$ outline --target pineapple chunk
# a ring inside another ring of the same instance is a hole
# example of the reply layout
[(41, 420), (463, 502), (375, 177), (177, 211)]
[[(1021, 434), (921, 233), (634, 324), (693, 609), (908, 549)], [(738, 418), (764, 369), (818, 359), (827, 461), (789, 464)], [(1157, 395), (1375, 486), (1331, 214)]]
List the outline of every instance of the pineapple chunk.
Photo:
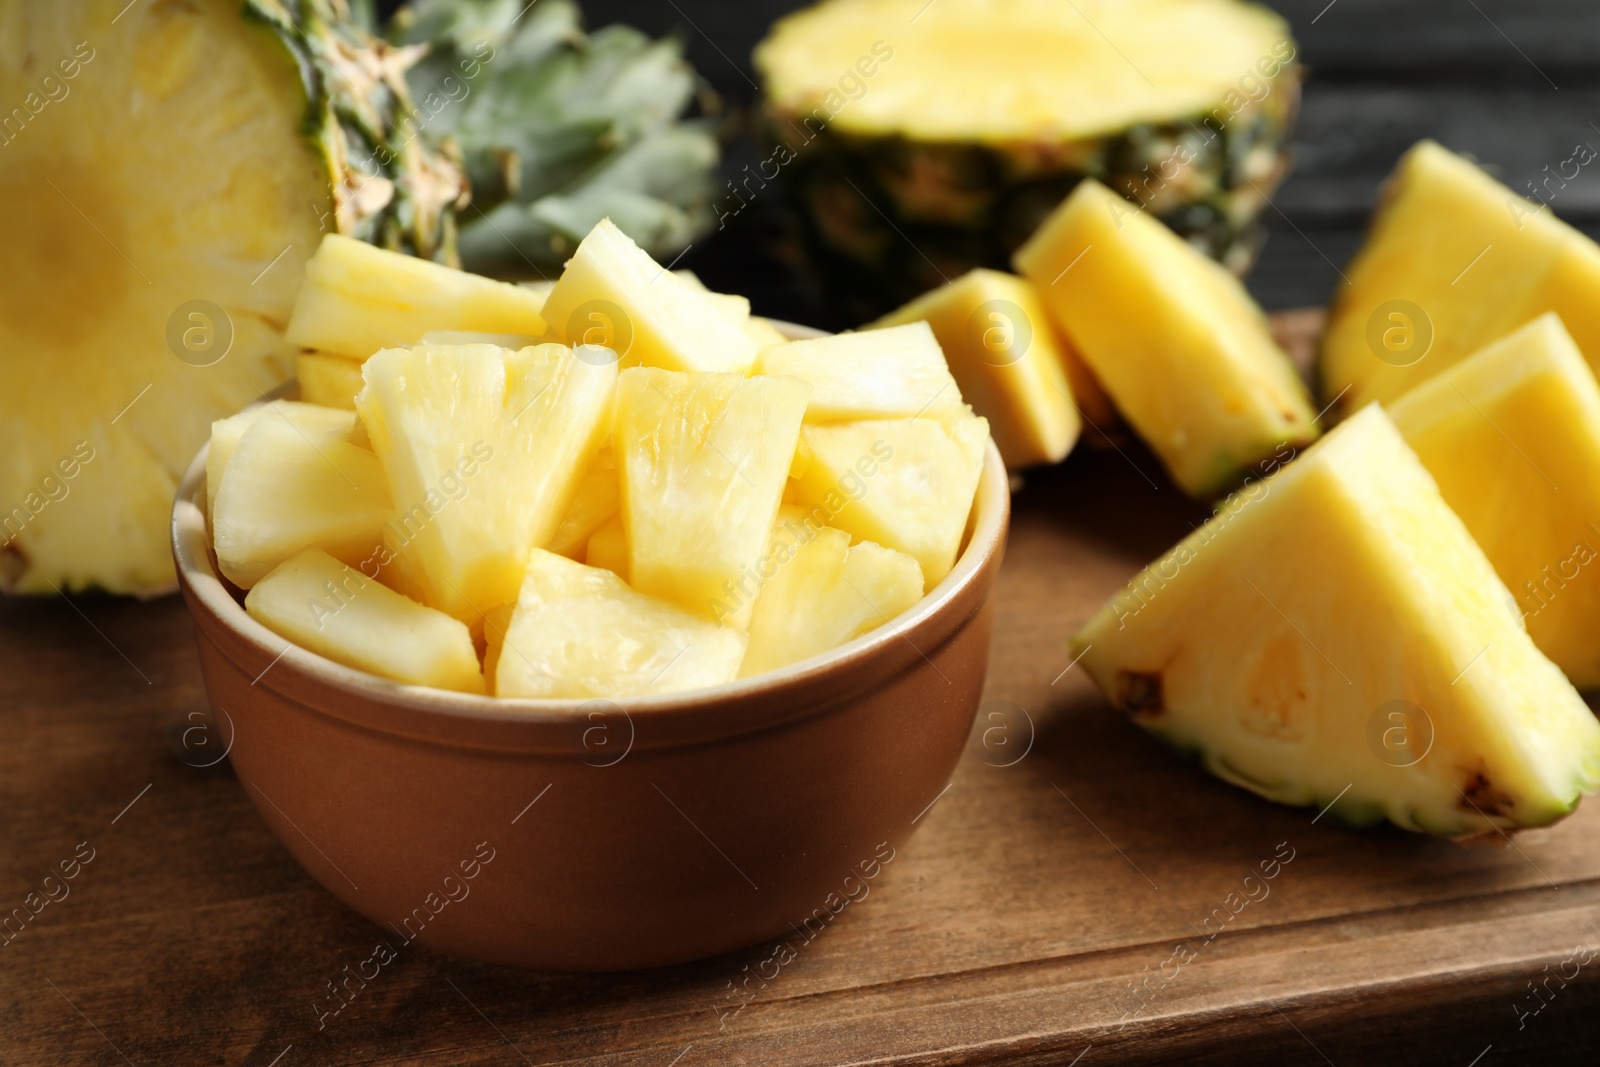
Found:
[(1518, 600), (1532, 641), (1580, 688), (1600, 688), (1600, 566), (1591, 566), (1600, 553), (1600, 385), (1556, 314), (1547, 314), (1408, 392), (1390, 408), (1394, 422), (1436, 480), (1444, 498), (1466, 526)]
[(756, 342), (707, 295), (661, 267), (606, 218), (583, 239), (543, 307), (551, 331), (570, 345), (597, 345), (615, 350), (623, 366), (643, 365), (683, 371), (748, 371), (759, 351)]
[[(795, 378), (683, 373), (651, 368), (632, 368), (618, 378), (613, 444), (621, 491), (621, 511), (629, 551), (628, 574), (636, 589), (716, 619), (724, 617), (723, 599), (763, 554), (791, 465), (810, 387)], [(748, 621), (748, 603), (726, 620), (741, 627)]]
[(1352, 417), (1294, 463), (1226, 503), (1218, 513), (1110, 600), (1074, 639), (1072, 650), (1113, 705), (1180, 750), (1198, 752), (1209, 771), (1282, 804), (1324, 805), (1351, 823), (1388, 820), (1408, 829), (1459, 837), (1554, 822), (1600, 784), (1600, 725), (1561, 672), (1534, 647), (1494, 569), (1382, 410), (1373, 405)]
[(1064, 369), (1065, 352), (1056, 343), (1055, 332), (1031, 285), (1017, 277), (979, 268), (918, 299), (871, 325), (885, 327), (924, 320), (932, 329), (962, 395), (977, 413), (987, 418), (997, 446), (1009, 469), (1062, 461), (1079, 437), (1081, 422)]
[(394, 495), (399, 546), (415, 556), (428, 604), (470, 622), (488, 608), (515, 600), (529, 549), (547, 544), (604, 437), (604, 418), (616, 377), (615, 364), (585, 362), (563, 345), (550, 344), (513, 351), (486, 345), (392, 349), (378, 353), (364, 364), (366, 386), (356, 402)]
[(1355, 411), (1371, 401), (1386, 403), (1545, 312), (1556, 311), (1593, 366), (1600, 366), (1600, 247), (1544, 208), (1498, 183), (1473, 164), (1430, 141), (1422, 141), (1403, 158), (1390, 179), (1365, 246), (1351, 264), (1330, 311), (1320, 365), (1323, 394), (1343, 412)]
[(720, 293), (713, 291), (706, 287), (696, 274), (686, 269), (673, 270), (672, 274), (692, 289), (702, 294), (719, 308), (726, 319), (742, 327), (750, 320), (750, 303), (747, 297), (741, 295)]
[(401, 682), (478, 694), (486, 691), (469, 631), (462, 622), (410, 600), (346, 566), (318, 548), (306, 548), (271, 571), (245, 596), (246, 613), (284, 638), (339, 663)]
[(927, 322), (914, 322), (898, 327), (788, 342), (762, 349), (753, 372), (758, 374), (796, 377), (812, 386), (805, 418), (810, 423), (915, 417), (926, 412), (935, 417), (963, 411), (961, 392), (946, 365), (946, 357)]
[(545, 547), (559, 554), (576, 560), (595, 531), (610, 518), (617, 515), (620, 507), (620, 494), (614, 456), (609, 449), (603, 449), (595, 458), (583, 476), (556, 530)]
[(777, 327), (772, 320), (758, 316), (751, 316), (744, 325), (745, 332), (755, 340), (759, 348), (763, 348), (769, 345), (786, 343), (790, 338)]
[(430, 330), (416, 343), (428, 346), (458, 346), (472, 344), (488, 344), (515, 350), (543, 343), (549, 340), (542, 335), (459, 330)]
[(381, 349), (417, 343), (430, 330), (464, 330), (541, 336), (545, 331), (538, 296), (514, 285), (498, 282), (399, 253), (386, 251), (345, 236), (328, 234), (307, 264), (305, 279), (295, 305), (286, 337), (293, 344), (363, 360)]
[(601, 524), (590, 537), (586, 545), (584, 562), (590, 566), (610, 570), (627, 582), (629, 576), (626, 532), (620, 514), (612, 516)]
[(247, 590), (287, 558), (306, 547), (318, 547), (352, 565), (363, 565), (382, 544), (384, 524), (392, 513), (392, 503), (375, 454), (341, 439), (316, 439), (286, 420), (269, 416), (255, 420), (240, 439), (223, 472), (212, 522), (215, 550), (220, 570), (234, 585)]
[(267, 414), (283, 419), (303, 431), (314, 441), (351, 439), (356, 419), (353, 414), (307, 403), (279, 400), (248, 408), (232, 416), (213, 422), (206, 467), (208, 517), (214, 517), (217, 492), (221, 487), (224, 470), (244, 433), (257, 419)]
[(497, 661), (495, 691), (501, 696), (569, 699), (620, 698), (671, 693), (721, 684), (735, 678), (747, 644), (744, 633), (712, 624), (676, 606), (636, 592), (613, 573), (574, 562), (550, 552), (535, 549), (528, 562), (526, 576)]
[(537, 300), (541, 308), (556, 284), (554, 280), (529, 280), (515, 283), (521, 288), (533, 294)]
[(792, 497), (824, 524), (842, 529), (860, 541), (871, 541), (913, 557), (919, 564), (929, 589), (952, 569), (965, 531), (982, 468), (988, 435), (987, 420), (967, 414), (945, 422), (926, 418), (806, 426), (802, 432)]
[(1084, 180), (1016, 255), (1015, 261), (1129, 423), (1150, 446), (1186, 494), (1202, 499), (1238, 485), (1249, 469), (1289, 444), (1298, 447), (1316, 439), (1315, 415), (1297, 372), (1269, 334), (1265, 319), (1237, 279), (1136, 206), (1092, 180)]
[(800, 509), (783, 508), (760, 572), (763, 580), (754, 603), (746, 653), (740, 669), (741, 677), (762, 673), (826, 652), (892, 620), (922, 598), (924, 585), (921, 569), (912, 557), (867, 541), (851, 546), (849, 535), (839, 529), (810, 529)]
[(302, 401), (311, 404), (354, 411), (355, 397), (363, 385), (360, 362), (340, 355), (317, 352), (307, 352), (296, 355), (295, 366)]

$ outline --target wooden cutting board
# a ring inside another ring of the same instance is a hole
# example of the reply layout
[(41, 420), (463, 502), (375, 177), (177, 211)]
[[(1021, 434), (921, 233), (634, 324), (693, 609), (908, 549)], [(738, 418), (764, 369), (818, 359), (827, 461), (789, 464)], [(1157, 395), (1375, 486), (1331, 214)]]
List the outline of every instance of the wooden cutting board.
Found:
[[(1081, 1064), (1191, 1062), (1508, 1064), (1595, 1061), (1589, 1015), (1600, 993), (1600, 800), (1553, 829), (1523, 834), (1510, 847), (1460, 847), (1393, 830), (1347, 831), (1307, 810), (1274, 806), (1204, 775), (1110, 712), (1064, 652), (1068, 636), (1115, 588), (1204, 517), (1172, 488), (1148, 453), (1082, 450), (1061, 468), (1027, 476), (1002, 573), (991, 678), (965, 760), (910, 842), (828, 929), (775, 971), (771, 945), (668, 971), (610, 976), (553, 976), (497, 969), (409, 947), (330, 1016), (330, 986), (368, 957), (382, 932), (344, 908), (299, 870), (256, 817), (225, 761), (211, 767), (225, 738), (206, 710), (187, 613), (175, 597), (147, 603), (91, 598), (0, 603), (0, 910), (39, 908), (0, 948), (0, 1062), (7, 1064), (575, 1064), (697, 1067), (706, 1064)], [(1304, 356), (1315, 316), (1278, 318)], [(776, 976), (737, 997), (731, 987), (759, 971)], [(77, 876), (45, 883), (64, 861)]]

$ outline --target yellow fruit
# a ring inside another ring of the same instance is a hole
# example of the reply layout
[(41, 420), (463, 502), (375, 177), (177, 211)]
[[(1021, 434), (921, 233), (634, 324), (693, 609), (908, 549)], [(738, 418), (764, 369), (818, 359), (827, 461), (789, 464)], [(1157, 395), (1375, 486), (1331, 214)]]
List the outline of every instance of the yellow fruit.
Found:
[(1231, 498), (1214, 517), (1114, 596), (1073, 640), (1073, 651), (1113, 705), (1181, 750), (1197, 752), (1209, 771), (1282, 804), (1330, 805), (1335, 816), (1358, 824), (1388, 819), (1407, 829), (1454, 836), (1553, 823), (1600, 784), (1600, 725), (1567, 680), (1533, 645), (1494, 569), (1382, 410), (1371, 405), (1271, 478)]
[(1084, 180), (1016, 255), (1015, 262), (1128, 422), (1160, 458), (1178, 485), (1191, 496), (1207, 498), (1237, 485), (1248, 471), (1287, 444), (1297, 447), (1316, 439), (1315, 412), (1293, 367), (1269, 334), (1264, 316), (1234, 276), (1190, 246), (1154, 218), (1092, 180)]
[(1081, 421), (1065, 371), (1066, 352), (1056, 343), (1055, 330), (1029, 283), (1018, 277), (978, 268), (875, 322), (875, 328), (925, 320), (932, 330), (961, 394), (975, 412), (988, 419), (991, 433), (1007, 467), (1015, 469), (1063, 460), (1079, 436)]
[(464, 330), (428, 330), (417, 343), (432, 346), (458, 346), (472, 344), (489, 344), (515, 350), (549, 341), (548, 337), (518, 333), (500, 333)]
[(934, 417), (963, 411), (961, 392), (946, 365), (945, 355), (926, 322), (913, 322), (903, 326), (787, 342), (762, 349), (755, 366), (756, 374), (793, 377), (808, 382), (812, 387), (805, 418), (810, 423), (915, 417), (924, 413)]
[(311, 404), (280, 400), (251, 407), (235, 415), (214, 421), (207, 453), (207, 516), (214, 517), (216, 496), (222, 482), (223, 472), (239, 441), (250, 426), (265, 414), (284, 420), (306, 433), (313, 441), (350, 439), (356, 420), (352, 414)]
[(483, 628), (483, 676), (490, 692), (495, 693), (493, 687), (497, 672), (499, 659), (503, 651), (505, 639), (515, 607), (515, 604), (506, 604), (487, 610), (482, 618)]
[(364, 360), (381, 349), (417, 343), (431, 330), (459, 330), (539, 336), (545, 332), (538, 297), (524, 289), (397, 253), (386, 251), (340, 235), (326, 235), (306, 266), (305, 277), (287, 330), (288, 341), (304, 347)]
[(727, 320), (742, 327), (750, 320), (750, 300), (743, 295), (719, 293), (708, 289), (695, 273), (686, 269), (678, 269), (671, 273), (682, 281), (691, 289), (701, 294), (718, 308)]
[(602, 450), (593, 460), (584, 474), (556, 530), (545, 547), (558, 554), (577, 560), (594, 531), (619, 512), (620, 493), (614, 456), (608, 448)]
[(738, 629), (720, 627), (678, 607), (632, 590), (611, 571), (583, 565), (546, 551), (536, 550), (528, 561), (526, 577), (497, 662), (495, 690), (500, 696), (581, 699), (657, 695), (721, 684), (736, 677), (747, 639)]
[(563, 345), (549, 344), (513, 351), (485, 345), (391, 349), (376, 354), (363, 365), (366, 387), (356, 402), (394, 496), (396, 541), (415, 559), (428, 604), (466, 621), (476, 620), (486, 609), (516, 600), (528, 551), (549, 541), (605, 434), (604, 419), (617, 375), (614, 363), (584, 361)]
[(611, 571), (626, 581), (629, 577), (629, 563), (626, 533), (620, 514), (607, 518), (592, 534), (586, 545), (584, 562), (590, 566), (603, 568)]
[(354, 411), (356, 395), (363, 386), (360, 361), (342, 356), (317, 352), (307, 352), (296, 355), (295, 364), (301, 399), (305, 403)]
[(486, 690), (469, 630), (463, 623), (431, 608), (418, 604), (351, 569), (317, 548), (308, 548), (282, 563), (255, 586), (245, 598), (247, 614), (289, 641), (345, 665), (404, 683), (482, 694)]
[(744, 327), (747, 334), (756, 341), (758, 347), (784, 343), (791, 339), (778, 328), (772, 320), (758, 316), (750, 316)]
[(1459, 516), (1518, 601), (1530, 637), (1578, 688), (1600, 687), (1600, 566), (1593, 566), (1600, 551), (1600, 386), (1558, 317), (1550, 313), (1429, 379), (1394, 403), (1389, 410), (1397, 426), (1437, 482), (1444, 499)]

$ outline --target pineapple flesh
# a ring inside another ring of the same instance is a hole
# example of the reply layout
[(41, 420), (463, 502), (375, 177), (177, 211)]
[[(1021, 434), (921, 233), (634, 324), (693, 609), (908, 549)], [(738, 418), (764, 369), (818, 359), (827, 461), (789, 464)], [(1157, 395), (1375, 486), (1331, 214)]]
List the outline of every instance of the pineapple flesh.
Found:
[(1155, 452), (1181, 489), (1195, 498), (1210, 498), (1239, 485), (1251, 468), (1270, 459), (1286, 445), (1297, 449), (1317, 438), (1316, 417), (1305, 388), (1289, 360), (1271, 337), (1263, 314), (1236, 279), (1144, 213), (1092, 180), (1085, 180), (1018, 253), (1015, 261), (1131, 426)]
[(592, 533), (585, 547), (584, 560), (589, 566), (603, 568), (616, 574), (626, 582), (629, 578), (629, 561), (626, 531), (620, 514), (615, 514), (605, 521)]
[(763, 348), (753, 373), (799, 378), (812, 386), (804, 419), (810, 423), (917, 417), (925, 413), (935, 416), (962, 411), (962, 393), (947, 366), (945, 353), (926, 323), (914, 322), (893, 328), (792, 341)]
[(1180, 750), (1194, 752), (1217, 776), (1280, 803), (1323, 806), (1353, 824), (1388, 820), (1412, 830), (1459, 838), (1552, 823), (1600, 785), (1600, 725), (1559, 669), (1536, 649), (1490, 563), (1382, 410), (1374, 405), (1352, 417), (1298, 460), (1228, 502), (1213, 519), (1130, 582), (1075, 637), (1072, 650), (1113, 705)]
[(213, 423), (207, 454), (206, 478), (208, 519), (214, 517), (216, 497), (222, 483), (223, 473), (236, 447), (247, 429), (263, 416), (279, 418), (299, 429), (314, 441), (327, 440), (349, 440), (355, 428), (354, 414), (313, 404), (288, 401), (273, 401), (263, 405), (257, 405)]
[(354, 411), (355, 398), (364, 385), (360, 361), (342, 356), (318, 352), (303, 352), (295, 357), (295, 368), (301, 400), (309, 404)]
[(620, 494), (615, 459), (609, 448), (605, 448), (594, 459), (583, 476), (556, 530), (545, 547), (558, 554), (576, 559), (583, 553), (584, 547), (597, 529), (609, 519), (618, 514), (620, 507)]

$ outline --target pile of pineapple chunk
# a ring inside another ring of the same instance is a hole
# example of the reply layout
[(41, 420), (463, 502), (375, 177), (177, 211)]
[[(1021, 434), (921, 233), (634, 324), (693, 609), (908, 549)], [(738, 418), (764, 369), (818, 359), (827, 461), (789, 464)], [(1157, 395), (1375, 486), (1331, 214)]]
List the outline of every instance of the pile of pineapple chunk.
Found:
[(298, 346), (302, 401), (275, 401), (215, 422), (207, 462), (207, 505), (217, 564), (254, 618), (290, 641), (344, 664), (404, 683), (514, 698), (622, 698), (710, 687), (805, 660), (894, 620), (950, 572), (963, 542), (989, 439), (987, 423), (966, 405), (930, 327), (919, 322), (884, 331), (789, 341), (738, 297), (707, 291), (693, 276), (666, 271), (607, 220), (600, 222), (552, 285), (513, 287), (329, 235), (310, 261), (288, 334)]

